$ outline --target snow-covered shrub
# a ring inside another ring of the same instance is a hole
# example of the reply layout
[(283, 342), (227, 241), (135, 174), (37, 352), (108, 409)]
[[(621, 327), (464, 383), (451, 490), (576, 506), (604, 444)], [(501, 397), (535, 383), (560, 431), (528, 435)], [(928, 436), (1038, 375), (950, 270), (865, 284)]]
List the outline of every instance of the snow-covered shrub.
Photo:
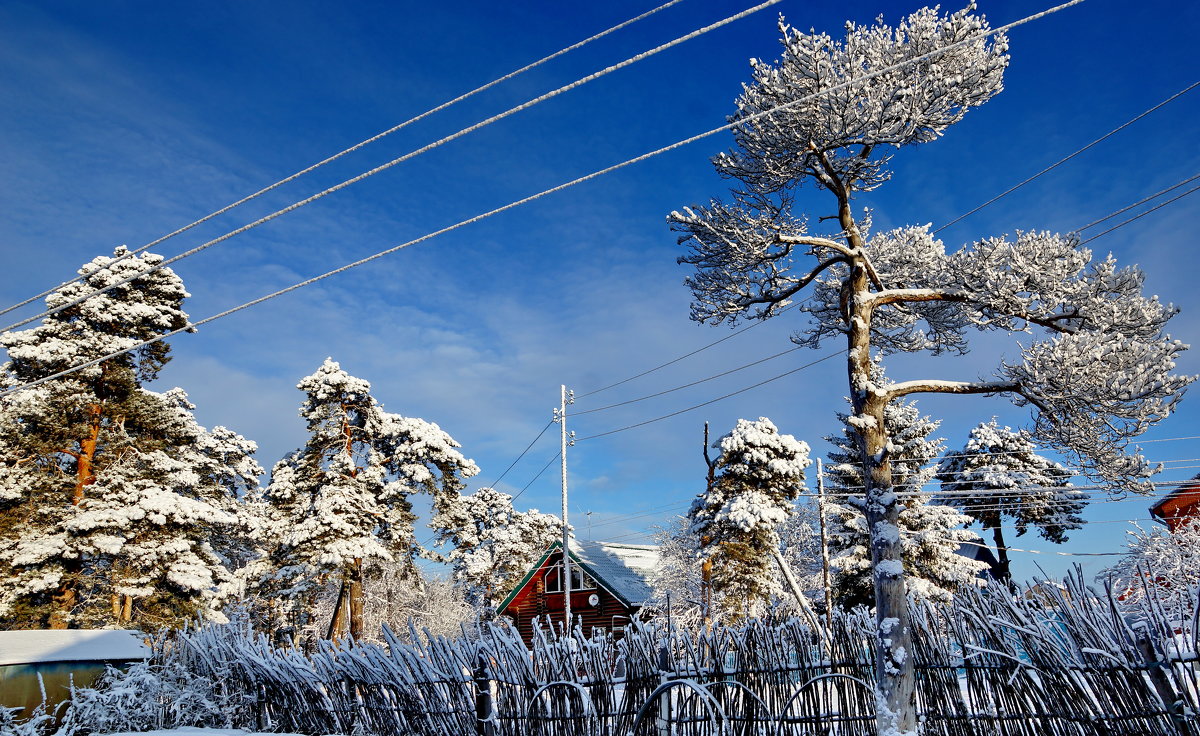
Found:
[(110, 668), (94, 687), (73, 689), (71, 702), (57, 736), (81, 734), (155, 730), (188, 726), (195, 727), (229, 728), (234, 726), (233, 715), (238, 709), (231, 707), (241, 700), (237, 695), (228, 693), (214, 680), (190, 671), (182, 660), (169, 654), (146, 662), (138, 663), (125, 670)]
[(15, 715), (22, 708), (7, 708), (0, 705), (0, 734), (7, 736), (42, 736), (53, 720), (53, 716), (47, 714), (41, 705), (36, 708), (30, 717), (17, 720)]

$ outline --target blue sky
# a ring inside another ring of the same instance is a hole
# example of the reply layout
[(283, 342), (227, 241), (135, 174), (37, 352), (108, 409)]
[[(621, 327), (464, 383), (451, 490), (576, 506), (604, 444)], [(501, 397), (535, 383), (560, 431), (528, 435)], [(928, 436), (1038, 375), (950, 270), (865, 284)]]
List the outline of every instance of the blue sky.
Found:
[[(68, 278), (79, 264), (122, 243), (136, 247), (437, 104), (652, 7), (652, 3), (146, 2), (76, 2), (0, 3), (0, 301), (7, 305)], [(473, 225), (177, 338), (160, 387), (180, 385), (190, 393), (203, 424), (224, 424), (258, 441), (266, 467), (304, 440), (295, 383), (329, 356), (371, 383), (386, 409), (440, 423), (484, 469), (471, 487), (492, 482), (544, 426), (563, 382), (580, 394), (579, 411), (663, 391), (785, 350), (798, 322), (786, 314), (663, 370), (590, 397), (582, 395), (730, 335), (728, 328), (691, 324), (678, 248), (663, 219), (669, 211), (725, 192), (706, 161), (730, 142), (720, 135)], [(193, 295), (186, 309), (200, 318), (481, 212), (721, 124), (748, 73), (747, 59), (777, 57), (777, 18), (836, 34), (849, 12), (841, 2), (785, 2), (507, 119), (188, 259), (176, 267)], [(1013, 31), (1006, 91), (933, 143), (897, 154), (894, 181), (858, 201), (873, 208), (876, 227), (947, 222), (1195, 81), (1194, 38), (1200, 7), (1191, 3), (1092, 1)], [(720, 435), (740, 417), (767, 416), (823, 455), (846, 389), (833, 360), (751, 391), (644, 427), (584, 442), (571, 449), (572, 517), (581, 536), (632, 541), (685, 506), (704, 483), (699, 441), (704, 420)], [(1020, 229), (1071, 230), (1198, 172), (1196, 125), (1200, 92), (1191, 93), (1072, 161), (941, 234), (949, 246)], [(686, 0), (675, 7), (396, 134), (154, 250), (170, 256), (504, 109), (750, 6)], [(1200, 198), (1186, 198), (1098, 240), (1091, 247), (1147, 270), (1149, 291), (1183, 307), (1171, 334), (1197, 344), (1200, 295), (1194, 285)], [(699, 386), (569, 421), (581, 437), (658, 417), (740, 389), (824, 356), (804, 349)], [(1200, 405), (1194, 396), (1147, 437), (1146, 455), (1168, 462), (1160, 480), (1182, 480), (1200, 469), (1200, 432)], [(1011, 541), (1020, 548), (1083, 552), (1118, 551), (1128, 519), (1147, 518), (1148, 499), (1093, 504), (1088, 527), (1059, 548), (1028, 537)], [(970, 427), (995, 415), (1015, 427), (1028, 417), (1001, 399), (921, 400), (952, 448), (962, 444)], [(963, 359), (903, 358), (888, 364), (892, 377), (985, 375), (1014, 341), (992, 338)], [(498, 487), (511, 493), (526, 485), (558, 449), (549, 431)], [(1108, 558), (1015, 554), (1017, 575), (1062, 571), (1076, 561), (1095, 572)], [(558, 482), (552, 466), (516, 505), (558, 511)], [(982, 0), (980, 9), (997, 26), (1045, 8), (1036, 2)], [(854, 20), (896, 20), (917, 4), (862, 2), (853, 6)], [(824, 214), (829, 204), (809, 190), (810, 213)], [(1200, 361), (1190, 352), (1179, 368), (1200, 374)]]

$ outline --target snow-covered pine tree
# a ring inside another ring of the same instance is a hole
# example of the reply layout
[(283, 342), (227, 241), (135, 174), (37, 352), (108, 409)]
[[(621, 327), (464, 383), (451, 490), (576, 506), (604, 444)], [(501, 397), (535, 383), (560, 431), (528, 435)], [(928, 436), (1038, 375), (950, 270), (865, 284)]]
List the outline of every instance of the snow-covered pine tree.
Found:
[(711, 480), (706, 491), (693, 502), (689, 515), (693, 532), (699, 539), (701, 560), (711, 563), (711, 584), (715, 602), (733, 619), (756, 615), (764, 605), (781, 592), (777, 570), (780, 542), (778, 529), (793, 513), (793, 502), (804, 489), (804, 469), (811, 464), (808, 445), (790, 435), (782, 435), (768, 418), (755, 421), (739, 419), (733, 430), (712, 445), (721, 452), (712, 463)]
[[(258, 484), (253, 444), (219, 426), (210, 432), (197, 424), (182, 389), (159, 394), (143, 388), (169, 360), (169, 346), (159, 341), (70, 375), (0, 398), (0, 538), (0, 618), (27, 626), (136, 625), (152, 628), (173, 624), (210, 609), (230, 575), (239, 530), (238, 497)], [(144, 273), (163, 259), (148, 253), (118, 261), (126, 249), (119, 248), (113, 258), (101, 257), (80, 268), (81, 281), (56, 290), (45, 302), (53, 309), (82, 295), (140, 273), (133, 281), (46, 317), (39, 326), (0, 336), (9, 356), (2, 382), (11, 386), (38, 379), (187, 325), (181, 303), (187, 294), (180, 279), (169, 268)]]
[(1032, 526), (1046, 540), (1056, 543), (1066, 542), (1068, 532), (1082, 527), (1083, 521), (1080, 515), (1089, 497), (1070, 483), (1072, 473), (1060, 464), (1038, 455), (1034, 445), (1025, 434), (997, 424), (994, 418), (971, 430), (968, 441), (961, 451), (947, 455), (940, 463), (937, 473), (944, 502), (956, 506), (993, 535), (997, 563), (996, 577), (1003, 582), (1011, 582), (1010, 562), (1003, 534), (1004, 518), (1012, 520), (1018, 536), (1023, 536)]
[[(686, 281), (693, 293), (692, 319), (710, 323), (774, 317), (810, 286), (802, 310), (812, 321), (792, 339), (815, 349), (825, 339), (844, 340), (853, 429), (866, 472), (865, 509), (870, 530), (877, 622), (888, 631), (876, 647), (877, 730), (910, 734), (917, 729), (912, 645), (898, 525), (901, 507), (894, 493), (884, 407), (915, 393), (1003, 395), (1035, 410), (1034, 439), (1067, 452), (1080, 468), (1114, 489), (1148, 492), (1153, 467), (1129, 447), (1129, 440), (1170, 414), (1191, 378), (1173, 374), (1176, 356), (1186, 347), (1163, 333), (1176, 308), (1142, 295), (1143, 273), (1094, 256), (1074, 237), (1034, 231), (983, 240), (950, 254), (925, 226), (872, 234), (853, 201), (890, 179), (889, 161), (899, 147), (929, 142), (1002, 90), (1008, 41), (970, 8), (947, 15), (926, 7), (896, 25), (847, 23), (842, 40), (781, 24), (783, 51), (777, 63), (752, 60), (752, 81), (743, 88), (732, 119), (735, 148), (712, 159), (720, 175), (734, 182), (729, 203), (719, 201), (671, 213), (668, 219), (688, 250), (679, 260), (697, 269)], [(989, 379), (879, 381), (872, 371), (875, 357), (894, 352), (965, 353), (968, 328), (1012, 332), (1047, 331), (1049, 339), (1024, 341), (1016, 360), (1002, 361)], [(807, 182), (831, 198), (819, 210), (837, 212), (825, 233), (809, 233), (809, 225), (828, 221), (796, 212), (800, 187)]]
[(302, 617), (312, 612), (315, 596), (326, 579), (336, 579), (339, 591), (329, 631), (336, 636), (348, 632), (357, 639), (363, 635), (364, 564), (373, 560), (398, 562), (410, 575), (418, 575), (412, 560), (423, 552), (414, 535), (413, 493), (432, 495), (435, 511), (457, 499), (464, 479), (478, 473), (476, 465), (457, 450), (461, 446), (435, 424), (387, 412), (370, 394), (370, 384), (343, 371), (339, 364), (328, 358), (315, 373), (302, 379), (297, 387), (307, 395), (299, 411), (307, 422), (309, 438), (305, 446), (276, 463), (265, 495), (278, 533), (271, 552), (271, 565), (258, 583), (259, 590), (296, 600)]
[(512, 496), (484, 486), (472, 494), (451, 499), (438, 512), (430, 524), (437, 532), (437, 544), (449, 544), (450, 548), (445, 557), (452, 565), (454, 582), (462, 589), (467, 600), (488, 614), (554, 541), (561, 539), (563, 523), (557, 516), (540, 512), (536, 509), (521, 513), (513, 508)]
[[(931, 503), (931, 494), (921, 492), (937, 470), (933, 461), (944, 451), (944, 440), (931, 437), (941, 423), (919, 413), (915, 400), (889, 404), (884, 411), (885, 426), (891, 439), (892, 478), (896, 491), (901, 494), (898, 528), (909, 590), (938, 601), (948, 601), (959, 587), (974, 583), (987, 565), (957, 553), (962, 543), (979, 543), (979, 535), (962, 528), (972, 520), (951, 506)], [(871, 605), (874, 598), (871, 572), (870, 537), (862, 509), (865, 488), (862, 462), (852, 430), (844, 428), (841, 434), (824, 438), (836, 448), (829, 455), (830, 463), (826, 471), (833, 500), (825, 503), (835, 598), (842, 606)], [(848, 415), (838, 414), (845, 428)]]

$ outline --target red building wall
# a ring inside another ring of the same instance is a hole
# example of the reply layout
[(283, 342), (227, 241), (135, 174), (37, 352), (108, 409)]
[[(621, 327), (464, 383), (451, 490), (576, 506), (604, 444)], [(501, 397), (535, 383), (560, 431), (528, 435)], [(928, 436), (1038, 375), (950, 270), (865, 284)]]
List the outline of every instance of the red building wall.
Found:
[[(523, 640), (528, 644), (532, 639), (534, 618), (540, 618), (541, 624), (545, 628), (547, 616), (556, 628), (562, 627), (564, 604), (563, 592), (546, 592), (546, 577), (551, 570), (561, 570), (561, 553), (555, 551), (539, 568), (500, 612), (512, 620)], [(632, 616), (636, 615), (637, 607), (628, 607), (601, 583), (596, 581), (595, 587), (571, 591), (571, 602), (573, 626), (582, 626), (584, 633), (589, 636), (595, 629), (614, 630), (628, 625)], [(592, 605), (589, 600), (593, 594), (599, 599), (596, 605)]]

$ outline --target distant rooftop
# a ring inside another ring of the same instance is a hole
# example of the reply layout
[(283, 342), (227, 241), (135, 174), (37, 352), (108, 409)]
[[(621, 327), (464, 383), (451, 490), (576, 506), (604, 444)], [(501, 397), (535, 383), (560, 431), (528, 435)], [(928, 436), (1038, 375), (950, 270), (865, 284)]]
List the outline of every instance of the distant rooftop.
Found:
[(143, 641), (144, 633), (128, 630), (19, 630), (15, 631), (0, 631), (0, 666), (46, 662), (77, 661), (126, 661), (146, 659), (151, 652)]

